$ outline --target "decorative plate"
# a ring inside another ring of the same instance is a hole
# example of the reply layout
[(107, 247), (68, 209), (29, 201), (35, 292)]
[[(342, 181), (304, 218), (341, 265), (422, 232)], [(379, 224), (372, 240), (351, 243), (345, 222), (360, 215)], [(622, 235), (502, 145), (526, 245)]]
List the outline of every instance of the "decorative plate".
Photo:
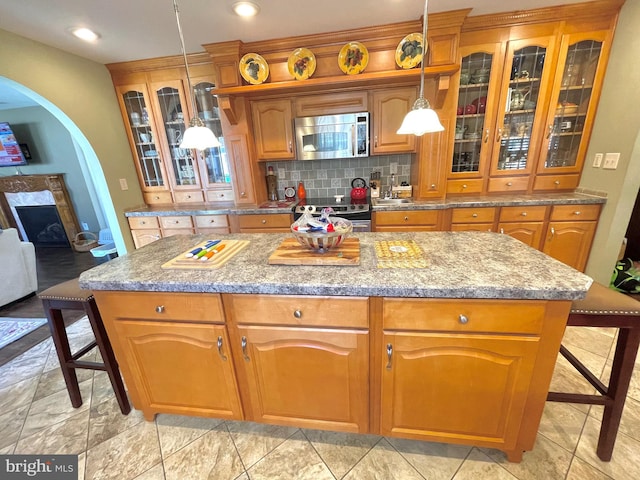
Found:
[(344, 45), (340, 51), (338, 57), (339, 68), (346, 74), (351, 75), (361, 73), (367, 66), (369, 58), (369, 54), (367, 49), (361, 42), (351, 42)]
[(305, 80), (312, 76), (316, 68), (316, 59), (312, 51), (306, 48), (298, 48), (292, 52), (288, 58), (288, 72), (297, 80)]
[(261, 84), (266, 80), (269, 75), (269, 67), (267, 63), (261, 55), (254, 53), (248, 53), (242, 57), (240, 61), (239, 68), (241, 75), (248, 83), (256, 85), (257, 84)]
[(395, 52), (395, 61), (398, 66), (403, 69), (410, 69), (420, 64), (423, 57), (423, 38), (421, 33), (412, 33), (404, 37), (399, 43)]

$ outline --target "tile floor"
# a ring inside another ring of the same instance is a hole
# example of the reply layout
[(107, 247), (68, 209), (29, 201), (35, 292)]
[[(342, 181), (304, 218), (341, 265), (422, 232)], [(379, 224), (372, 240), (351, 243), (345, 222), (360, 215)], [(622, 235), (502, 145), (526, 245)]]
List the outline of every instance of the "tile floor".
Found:
[[(548, 402), (540, 427), (535, 450), (525, 453), (521, 464), (508, 463), (501, 452), (489, 449), (421, 442), (367, 435), (355, 435), (209, 419), (162, 415), (148, 423), (135, 409), (127, 416), (121, 415), (105, 373), (79, 370), (84, 405), (77, 409), (72, 408), (60, 373), (55, 350), (49, 338), (0, 368), (0, 454), (79, 454), (80, 479), (161, 480), (237, 479), (242, 480), (304, 479), (308, 480), (339, 479), (358, 480), (381, 479), (477, 480), (640, 479), (640, 367), (636, 369), (612, 461), (608, 463), (599, 461), (595, 453), (601, 408)], [(605, 329), (569, 328), (563, 342), (591, 368), (606, 377), (610, 369), (615, 331)], [(593, 391), (563, 358), (559, 358), (551, 388), (584, 392)], [(68, 327), (71, 343), (78, 348), (92, 338), (88, 322), (82, 320)]]

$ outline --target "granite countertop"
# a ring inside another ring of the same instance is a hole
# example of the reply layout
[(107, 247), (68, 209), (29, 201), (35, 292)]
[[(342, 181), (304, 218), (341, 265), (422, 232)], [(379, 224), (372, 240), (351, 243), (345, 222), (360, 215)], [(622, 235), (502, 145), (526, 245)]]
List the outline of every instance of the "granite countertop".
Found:
[[(164, 292), (203, 292), (265, 294), (366, 296), (519, 299), (573, 300), (583, 298), (591, 283), (591, 278), (508, 236), (489, 232), (409, 232), (405, 233), (357, 233), (361, 249), (359, 266), (304, 266), (268, 265), (268, 257), (289, 234), (229, 234), (218, 238), (249, 240), (250, 244), (217, 270), (161, 270), (161, 265), (207, 239), (207, 235), (181, 235), (168, 237), (95, 267), (81, 274), (80, 286), (94, 290), (157, 291)], [(414, 240), (423, 248), (430, 266), (420, 269), (377, 269), (374, 247), (376, 240)]]
[[(567, 193), (552, 193), (529, 195), (509, 194), (488, 196), (488, 195), (450, 197), (446, 199), (432, 200), (416, 200), (410, 204), (388, 205), (377, 205), (373, 207), (373, 211), (423, 210), (432, 210), (462, 207), (488, 207), (534, 205), (573, 204), (601, 204), (607, 202), (605, 197), (597, 193), (569, 192)], [(272, 206), (267, 208), (257, 205), (237, 206), (232, 203), (153, 206), (143, 206), (126, 211), (124, 215), (128, 217), (145, 216), (202, 215), (227, 214), (237, 215), (254, 214), (273, 214), (292, 213), (292, 208), (296, 202), (285, 203), (281, 201), (280, 204), (285, 206)]]

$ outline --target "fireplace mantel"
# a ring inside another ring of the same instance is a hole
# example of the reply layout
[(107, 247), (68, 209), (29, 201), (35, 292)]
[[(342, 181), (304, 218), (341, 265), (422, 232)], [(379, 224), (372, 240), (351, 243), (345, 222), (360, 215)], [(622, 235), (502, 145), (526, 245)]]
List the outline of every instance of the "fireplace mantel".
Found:
[(3, 226), (7, 226), (16, 228), (17, 226), (10, 209), (8, 202), (4, 193), (10, 193), (31, 192), (47, 190), (51, 191), (53, 195), (56, 207), (66, 234), (70, 242), (74, 240), (75, 237), (80, 230), (76, 215), (65, 184), (63, 174), (43, 174), (41, 175), (20, 175), (0, 177), (0, 222)]

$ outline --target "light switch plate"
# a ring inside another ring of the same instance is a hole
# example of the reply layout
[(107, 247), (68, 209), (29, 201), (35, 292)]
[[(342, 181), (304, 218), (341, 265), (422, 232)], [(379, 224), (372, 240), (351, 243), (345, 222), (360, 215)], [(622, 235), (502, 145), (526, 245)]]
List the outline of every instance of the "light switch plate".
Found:
[(603, 169), (616, 169), (618, 165), (618, 162), (620, 157), (620, 153), (606, 153), (604, 159), (603, 165)]
[(603, 156), (605, 156), (601, 153), (596, 153), (594, 157), (593, 166), (595, 168), (599, 168), (601, 165), (603, 160)]
[(119, 179), (121, 190), (128, 190), (128, 184), (126, 178), (123, 178)]

